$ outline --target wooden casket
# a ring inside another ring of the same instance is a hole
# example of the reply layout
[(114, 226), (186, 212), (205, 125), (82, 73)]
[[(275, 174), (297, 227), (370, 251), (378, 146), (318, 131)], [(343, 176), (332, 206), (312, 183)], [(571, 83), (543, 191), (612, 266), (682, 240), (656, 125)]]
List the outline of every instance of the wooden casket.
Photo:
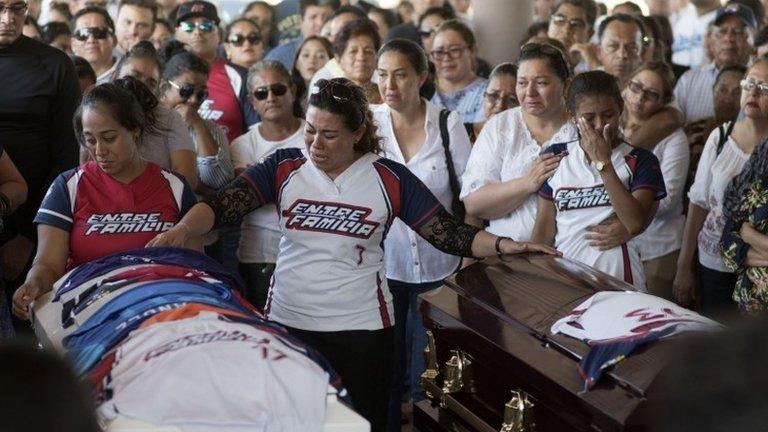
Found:
[(578, 361), (589, 351), (586, 343), (561, 335), (552, 335), (549, 330), (553, 324), (597, 291), (608, 290), (634, 290), (631, 286), (582, 264), (561, 258), (532, 255), (489, 259), (467, 267), (448, 279), (443, 287), (422, 295), (421, 307), (430, 342), (426, 352), (427, 370), (422, 377), (422, 385), (431, 399), (414, 406), (414, 425), (420, 432), (439, 431), (539, 431), (651, 431), (651, 403), (659, 393), (657, 379), (669, 355), (671, 341), (658, 341), (639, 349), (604, 375), (592, 390), (583, 393), (583, 383), (577, 371)]

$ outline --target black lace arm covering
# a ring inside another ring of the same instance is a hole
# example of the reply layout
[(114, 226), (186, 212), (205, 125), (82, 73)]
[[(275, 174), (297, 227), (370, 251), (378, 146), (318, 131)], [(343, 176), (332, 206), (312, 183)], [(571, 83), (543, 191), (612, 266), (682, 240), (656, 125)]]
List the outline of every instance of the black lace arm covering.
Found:
[(479, 228), (466, 224), (446, 211), (445, 209), (441, 209), (416, 232), (436, 248), (445, 253), (465, 257), (472, 257), (472, 244), (476, 234), (481, 231)]
[(214, 228), (226, 225), (235, 225), (240, 223), (245, 215), (262, 206), (255, 190), (242, 177), (238, 177), (220, 190), (213, 196), (205, 199), (204, 202), (213, 209), (215, 216)]

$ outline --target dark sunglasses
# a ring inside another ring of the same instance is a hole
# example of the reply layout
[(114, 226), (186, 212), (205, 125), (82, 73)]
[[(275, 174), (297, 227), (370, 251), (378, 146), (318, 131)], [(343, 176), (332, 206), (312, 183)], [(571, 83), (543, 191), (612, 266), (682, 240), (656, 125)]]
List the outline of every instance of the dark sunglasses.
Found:
[(169, 80), (168, 83), (179, 91), (181, 98), (185, 100), (189, 99), (193, 94), (196, 94), (197, 100), (201, 102), (208, 98), (208, 90), (205, 88), (197, 88), (191, 84), (186, 84), (182, 86), (174, 82)]
[(352, 89), (347, 85), (337, 80), (332, 80), (320, 79), (315, 85), (317, 90), (312, 93), (324, 93), (332, 97), (337, 102), (344, 103), (348, 103), (353, 97)]
[(104, 27), (86, 27), (74, 30), (73, 37), (77, 40), (82, 42), (86, 41), (91, 35), (95, 38), (93, 39), (101, 40), (105, 39), (113, 33), (110, 28)]
[(181, 28), (184, 32), (188, 33), (192, 33), (196, 28), (203, 32), (208, 33), (213, 31), (217, 27), (213, 21), (202, 21), (197, 23), (188, 21), (184, 21), (179, 24), (179, 28)]
[(228, 42), (234, 46), (239, 47), (243, 45), (247, 39), (253, 46), (261, 42), (261, 38), (260, 35), (254, 32), (247, 35), (236, 34), (229, 37)]
[(254, 90), (253, 94), (256, 99), (260, 101), (267, 99), (270, 91), (276, 96), (281, 96), (285, 95), (288, 89), (288, 86), (282, 83), (278, 83), (269, 86), (265, 86), (259, 87)]

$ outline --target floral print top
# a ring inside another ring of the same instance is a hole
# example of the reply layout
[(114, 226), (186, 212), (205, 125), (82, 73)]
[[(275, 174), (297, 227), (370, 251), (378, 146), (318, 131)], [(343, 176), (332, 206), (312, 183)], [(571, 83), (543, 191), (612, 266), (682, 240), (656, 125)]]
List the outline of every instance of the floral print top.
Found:
[(738, 277), (733, 297), (743, 311), (753, 313), (768, 310), (768, 267), (750, 267), (745, 265), (748, 250), (750, 246), (742, 240), (739, 234), (742, 223), (749, 222), (762, 234), (768, 234), (768, 183), (761, 179), (753, 182), (747, 190), (739, 204), (738, 211), (749, 216), (745, 220), (727, 219), (721, 242), (726, 266), (737, 273)]

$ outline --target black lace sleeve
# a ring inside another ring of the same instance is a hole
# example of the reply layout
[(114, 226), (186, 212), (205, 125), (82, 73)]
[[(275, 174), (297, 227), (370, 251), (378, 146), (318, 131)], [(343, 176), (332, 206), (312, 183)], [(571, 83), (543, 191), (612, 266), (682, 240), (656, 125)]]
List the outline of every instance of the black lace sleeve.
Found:
[(439, 250), (445, 253), (466, 257), (472, 257), (472, 244), (475, 236), (480, 230), (479, 228), (466, 224), (446, 211), (445, 209), (441, 209), (418, 230), (418, 234)]
[(258, 198), (256, 192), (242, 177), (238, 177), (220, 190), (213, 196), (203, 201), (213, 209), (215, 216), (215, 221), (214, 228), (224, 225), (235, 225), (241, 222), (244, 216), (262, 206)]

